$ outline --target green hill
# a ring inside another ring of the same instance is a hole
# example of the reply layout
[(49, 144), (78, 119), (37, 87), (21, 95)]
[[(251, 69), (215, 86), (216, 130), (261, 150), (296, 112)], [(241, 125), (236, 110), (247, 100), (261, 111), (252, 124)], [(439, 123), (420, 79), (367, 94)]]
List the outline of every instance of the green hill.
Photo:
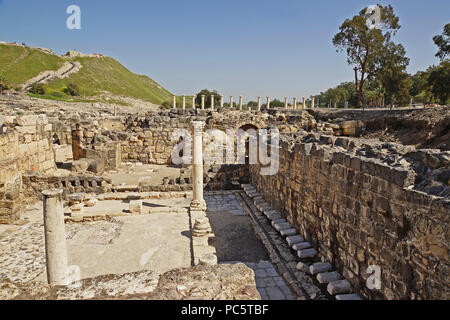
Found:
[(65, 60), (55, 55), (48, 54), (38, 50), (20, 46), (0, 44), (0, 75), (12, 86), (19, 85), (36, 76), (41, 72), (47, 70), (58, 70), (64, 63)]
[(105, 92), (106, 91), (114, 95), (121, 95), (144, 100), (160, 105), (165, 101), (169, 102), (172, 101), (172, 94), (147, 76), (134, 74), (114, 59), (107, 57), (86, 57), (66, 58), (48, 54), (39, 50), (17, 46), (5, 45), (0, 45), (0, 75), (12, 86), (20, 84), (46, 70), (56, 70), (62, 66), (65, 61), (78, 61), (82, 64), (82, 68), (77, 72), (64, 79), (57, 79), (45, 85), (47, 93), (43, 98), (49, 98), (57, 100), (66, 100), (70, 98), (65, 92), (67, 85), (71, 83), (75, 84), (79, 87), (81, 96), (89, 98)]

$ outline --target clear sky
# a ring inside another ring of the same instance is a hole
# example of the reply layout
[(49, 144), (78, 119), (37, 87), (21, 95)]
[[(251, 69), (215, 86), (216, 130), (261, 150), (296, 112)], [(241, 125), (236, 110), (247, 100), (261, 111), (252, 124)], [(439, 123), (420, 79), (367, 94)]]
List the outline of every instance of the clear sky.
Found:
[[(0, 0), (0, 41), (23, 42), (31, 46), (47, 47), (61, 55), (71, 48), (86, 53), (101, 53), (115, 58), (135, 73), (146, 74), (175, 94), (193, 94), (204, 88), (217, 90), (224, 95), (244, 96), (246, 101), (257, 96), (285, 97), (302, 97), (318, 93), (343, 81), (353, 80), (353, 71), (346, 63), (345, 55), (336, 51), (332, 44), (332, 38), (343, 21), (358, 13), (362, 8), (376, 3), (393, 5), (402, 27), (394, 40), (404, 45), (411, 60), (408, 70), (411, 74), (439, 62), (434, 56), (437, 50), (432, 40), (433, 35), (442, 33), (443, 26), (450, 21), (450, 0), (393, 0), (389, 1), (335, 0), (318, 0), (312, 1), (290, 0), (132, 0), (124, 1), (96, 0)], [(66, 26), (66, 9), (71, 3), (81, 7), (81, 30), (69, 30)]]

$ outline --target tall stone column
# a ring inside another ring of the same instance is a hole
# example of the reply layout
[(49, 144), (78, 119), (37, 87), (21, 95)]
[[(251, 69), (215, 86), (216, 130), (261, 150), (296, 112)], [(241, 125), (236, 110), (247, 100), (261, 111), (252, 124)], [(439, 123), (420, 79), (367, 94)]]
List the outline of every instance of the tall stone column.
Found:
[(258, 98), (257, 106), (257, 110), (260, 111), (261, 109), (261, 97), (260, 96), (256, 97)]
[(287, 111), (288, 108), (288, 99), (289, 98), (285, 97), (284, 102), (284, 106)]
[(176, 96), (173, 96), (173, 108), (176, 109)]
[(224, 102), (224, 97), (222, 96), (220, 96), (220, 108), (223, 108)]
[(243, 98), (244, 97), (240, 96), (239, 101), (239, 110), (243, 111), (242, 110), (243, 106)]
[(211, 109), (214, 110), (214, 97), (216, 96), (212, 95), (211, 96)]
[(184, 94), (182, 97), (182, 109), (185, 110), (186, 106), (186, 97)]
[(314, 109), (315, 107), (315, 98), (312, 98), (311, 104), (311, 108)]
[(233, 108), (233, 96), (230, 96), (230, 108)]
[(201, 109), (204, 110), (205, 108), (205, 95), (201, 95)]
[(293, 108), (294, 110), (297, 109), (297, 98), (293, 98)]
[(305, 110), (306, 108), (306, 99), (304, 98), (302, 98), (302, 109)]
[(68, 285), (68, 269), (67, 246), (65, 233), (64, 217), (62, 199), (62, 189), (54, 189), (52, 190), (46, 190), (42, 192), (44, 196), (43, 211), (44, 209), (44, 220), (45, 240), (46, 260), (47, 278), (49, 285)]
[(192, 109), (195, 109), (195, 103), (196, 95), (193, 95), (192, 98)]
[(190, 207), (191, 211), (206, 211), (206, 203), (203, 196), (203, 130), (205, 125), (204, 121), (192, 121), (191, 124), (193, 132), (193, 143), (192, 166), (193, 197)]
[(266, 106), (267, 110), (270, 109), (270, 97), (267, 96), (266, 98), (267, 98)]

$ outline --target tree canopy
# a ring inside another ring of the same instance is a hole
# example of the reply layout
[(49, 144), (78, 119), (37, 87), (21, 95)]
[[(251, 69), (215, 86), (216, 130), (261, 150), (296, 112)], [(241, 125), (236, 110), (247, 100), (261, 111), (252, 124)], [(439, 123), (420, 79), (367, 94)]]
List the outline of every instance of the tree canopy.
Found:
[(442, 62), (443, 61), (450, 55), (450, 23), (449, 23), (444, 26), (444, 30), (442, 34), (440, 35), (436, 35), (433, 39), (433, 40), (438, 47), (439, 49), (440, 50), (436, 53), (436, 57), (440, 58)]
[[(365, 8), (351, 19), (346, 19), (339, 28), (339, 32), (333, 37), (333, 43), (338, 52), (346, 51), (347, 57), (347, 63), (354, 67), (355, 77), (356, 106), (360, 107), (366, 80), (369, 76), (374, 75), (377, 64), (379, 65), (381, 57), (387, 46), (390, 45), (392, 36), (400, 29), (399, 19), (395, 14), (393, 8), (389, 5), (385, 6), (377, 5), (375, 9), (371, 8)], [(377, 23), (372, 26), (371, 23), (375, 19)], [(374, 18), (374, 9), (377, 15)]]

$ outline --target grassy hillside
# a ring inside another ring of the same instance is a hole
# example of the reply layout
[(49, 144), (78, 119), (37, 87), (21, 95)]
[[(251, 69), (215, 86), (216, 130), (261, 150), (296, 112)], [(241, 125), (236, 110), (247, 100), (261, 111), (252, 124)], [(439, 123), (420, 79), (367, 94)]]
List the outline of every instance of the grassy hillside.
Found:
[(64, 79), (56, 80), (48, 84), (48, 89), (60, 91), (64, 89), (69, 83), (76, 83), (80, 89), (80, 93), (84, 96), (93, 96), (106, 91), (116, 95), (123, 95), (148, 101), (158, 104), (171, 99), (171, 94), (166, 90), (161, 87), (154, 81), (148, 77), (134, 74), (112, 58), (95, 58), (85, 57), (73, 59), (79, 61), (83, 66), (80, 71)]
[(0, 75), (7, 80), (9, 84), (13, 86), (24, 83), (27, 80), (36, 76), (41, 72), (47, 70), (57, 70), (63, 65), (64, 61), (63, 59), (55, 55), (47, 54), (41, 51), (19, 46), (0, 45)]
[(93, 96), (104, 93), (106, 91), (114, 95), (121, 95), (141, 99), (157, 104), (161, 104), (165, 101), (172, 101), (172, 94), (160, 86), (154, 81), (146, 76), (134, 74), (114, 59), (106, 57), (102, 58), (86, 57), (69, 59), (65, 59), (58, 56), (47, 54), (38, 50), (16, 46), (0, 45), (0, 74), (12, 86), (20, 84), (46, 70), (56, 70), (62, 66), (65, 61), (79, 61), (82, 65), (80, 71), (64, 79), (57, 79), (45, 85), (47, 94), (39, 97), (50, 99), (67, 101), (72, 99), (64, 91), (68, 84), (73, 83), (79, 86), (80, 91), (80, 95), (88, 99)]

